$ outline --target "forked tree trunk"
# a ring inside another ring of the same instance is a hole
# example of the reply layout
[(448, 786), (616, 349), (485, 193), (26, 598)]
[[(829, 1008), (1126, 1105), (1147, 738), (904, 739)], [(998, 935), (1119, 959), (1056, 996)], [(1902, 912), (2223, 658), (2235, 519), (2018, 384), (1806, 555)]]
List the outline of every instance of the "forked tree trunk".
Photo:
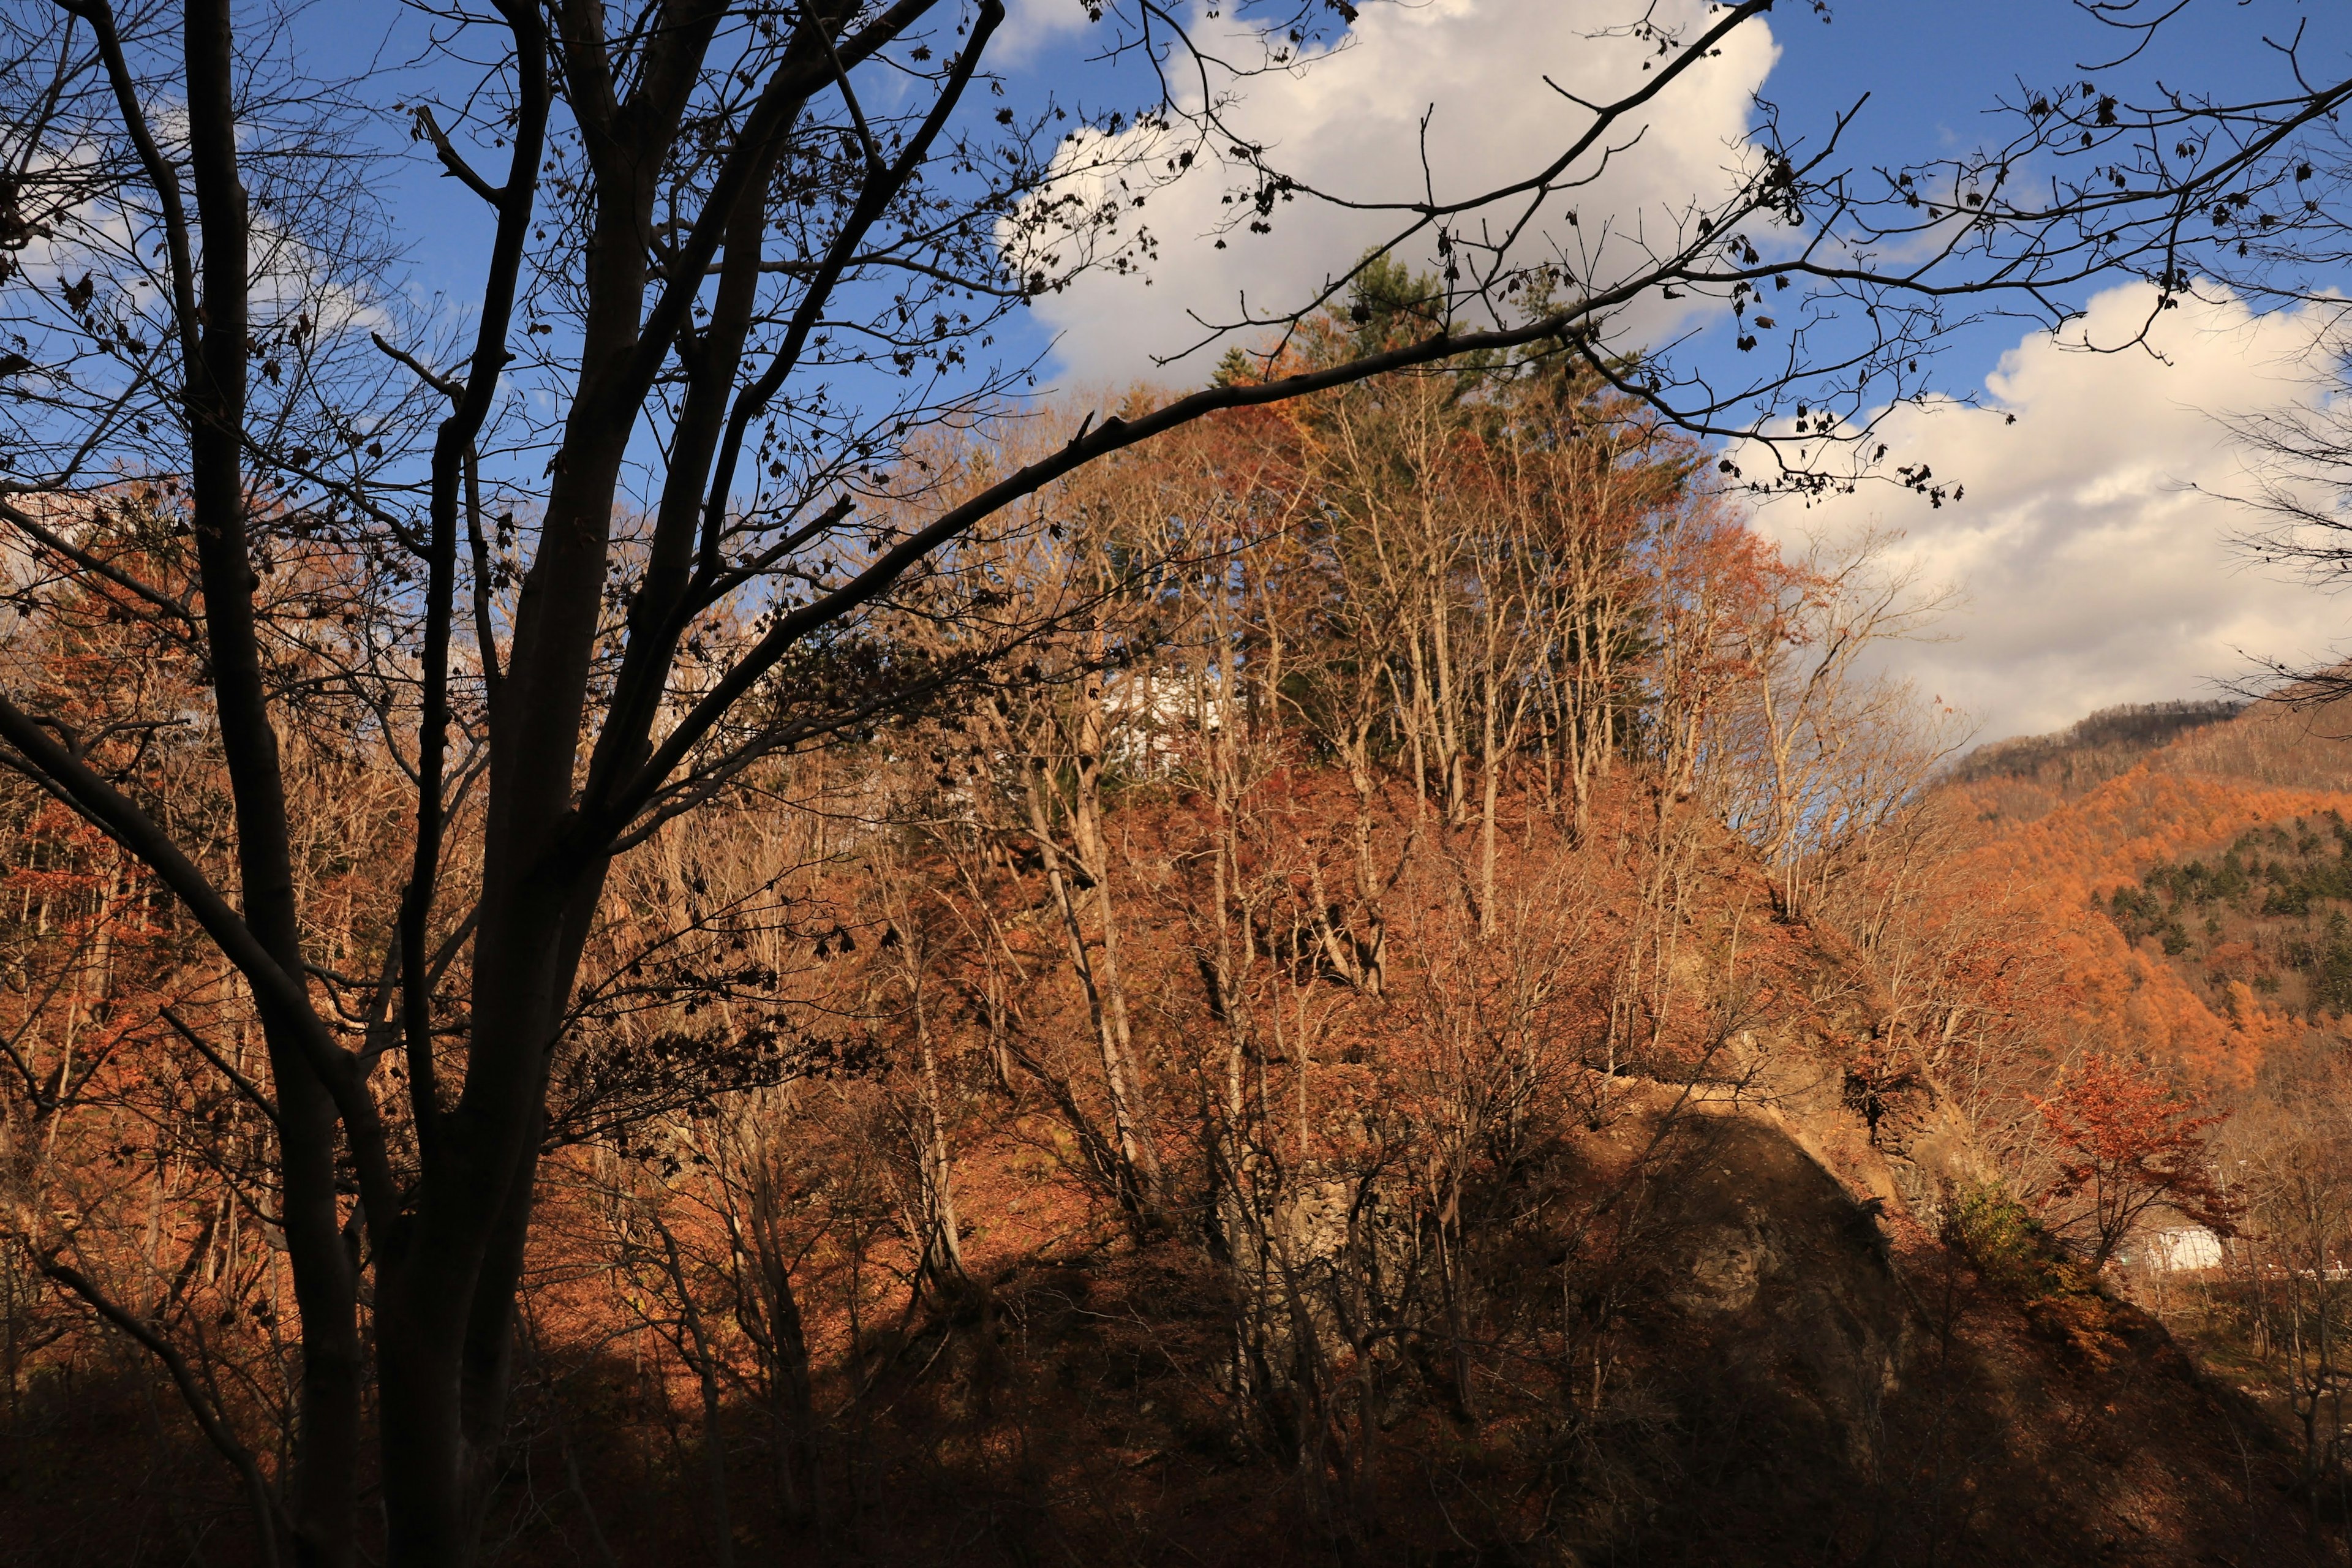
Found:
[[(58, 0), (90, 33), (161, 231), (174, 340), (160, 371), (184, 413), (204, 660), (235, 807), (236, 888), (224, 893), (182, 843), (41, 720), (0, 695), (0, 728), (16, 761), (154, 870), (250, 988), (268, 1048), (280, 1134), (278, 1176), (302, 1336), (291, 1516), (300, 1563), (354, 1564), (367, 1384), (373, 1373), (390, 1563), (404, 1568), (461, 1568), (474, 1558), (504, 1433), (516, 1312), (554, 1047), (610, 857), (652, 817), (695, 803), (681, 780), (717, 784), (762, 752), (729, 733), (790, 654), (864, 615), (922, 563), (1005, 508), (1116, 452), (1219, 411), (1274, 404), (1406, 368), (1559, 338), (1582, 308), (1489, 332), (1447, 332), (1272, 381), (1234, 381), (1093, 428), (953, 505), (796, 604), (769, 594), (793, 551), (830, 548), (853, 503), (845, 489), (789, 536), (737, 521), (761, 435), (844, 279), (874, 263), (867, 239), (915, 189), (1004, 14), (997, 0), (978, 0), (920, 121), (840, 175), (837, 223), (821, 257), (764, 255), (775, 176), (805, 106), (926, 20), (940, 0), (802, 5), (768, 75), (711, 118), (693, 112), (697, 92), (734, 76), (711, 58), (722, 28), (773, 19), (719, 0), (676, 0), (643, 30), (593, 0), (491, 0), (509, 35), (488, 95), (510, 159), (499, 185), (470, 166), (420, 109), (417, 131), (496, 217), (467, 360), (438, 372), (384, 344), (453, 405), (434, 438), (425, 528), (401, 540), (422, 559), (422, 587), (400, 567), (371, 583), (420, 610), (415, 850), (394, 945), (415, 1141), (413, 1172), (369, 1076), (380, 1053), (349, 1050), (321, 1018), (304, 959), (288, 805), (256, 610), (249, 495), (290, 498), (320, 481), (288, 468), (248, 484), (248, 449), (267, 450), (247, 403), (247, 361), (256, 352), (250, 224), (239, 166), (246, 82), (229, 0), (184, 0), (184, 83), (153, 83), (129, 66), (106, 0)], [(551, 104), (561, 85), (583, 177), (566, 186), (584, 224), (574, 376), (501, 671), (493, 626), (478, 651), (488, 700), (488, 785), (482, 809), (461, 1084), (439, 1085), (431, 953), (444, 822), (456, 562), (470, 458), (505, 370), (524, 247), (546, 215), (535, 205)], [(1118, 969), (1117, 910), (1104, 889), (1099, 960), (1092, 959), (1045, 821), (1040, 837), (1097, 1024), (1127, 1188), (1148, 1209), (1160, 1183)], [(692, 626), (749, 593), (772, 609), (750, 650), (682, 710), (677, 661)], [(665, 428), (663, 487), (641, 554), (614, 545), (619, 468), (649, 408)], [(1455, 684), (1441, 608), (1413, 732), (1437, 743), (1450, 816), (1459, 816), (1465, 790)], [(782, 261), (801, 289), (762, 364), (748, 360), (760, 285)], [(1102, 889), (1109, 870), (1093, 795), (1102, 761), (1100, 710), (1091, 714), (1080, 853)], [(164, 154), (142, 107), (184, 87), (184, 159)], [(360, 1331), (358, 1268), (372, 1268), (373, 1367)], [(936, 694), (916, 679), (859, 719)], [(623, 628), (607, 624), (608, 590), (628, 602)]]
[(465, 1094), (441, 1121), (436, 1158), (425, 1171), (415, 1209), (394, 1250), (377, 1260), (376, 1322), (382, 1462), (391, 1563), (402, 1567), (472, 1563), (495, 1476), (511, 1379), (514, 1315), (533, 1197), (557, 997), (568, 998), (586, 920), (602, 888), (602, 868), (566, 889), (541, 878), (516, 889), (489, 882), (473, 989), (474, 1046)]

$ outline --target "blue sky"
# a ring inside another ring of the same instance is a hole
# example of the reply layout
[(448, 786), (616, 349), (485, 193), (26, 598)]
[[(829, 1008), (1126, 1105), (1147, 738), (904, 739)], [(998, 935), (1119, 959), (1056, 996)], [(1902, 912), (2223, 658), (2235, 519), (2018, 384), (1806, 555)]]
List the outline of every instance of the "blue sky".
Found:
[[(1768, 20), (1777, 55), (1760, 81), (1760, 94), (1780, 107), (1782, 126), (1818, 138), (1835, 115), (1867, 99), (1844, 143), (1853, 163), (1893, 167), (1960, 153), (1986, 140), (2003, 141), (2017, 126), (1993, 111), (2000, 100), (2017, 100), (2021, 80), (2042, 87), (2095, 73), (2104, 86), (2183, 85), (2224, 95), (2253, 92), (2280, 84), (2279, 59), (2261, 44), (2256, 17), (2273, 23), (2304, 17), (2300, 4), (2242, 8), (2230, 0), (2203, 0), (2174, 18), (2138, 58), (2115, 68), (2088, 72), (2083, 68), (2109, 62), (2127, 46), (2127, 36), (2097, 23), (2070, 0), (1837, 0), (1825, 21), (1804, 4), (1786, 4)], [(1466, 9), (1493, 17), (1490, 49), (1517, 69), (1479, 80), (1482, 87), (1518, 82), (1525, 97), (1542, 99), (1541, 74), (1561, 75), (1562, 54), (1520, 53), (1528, 41), (1525, 23), (1543, 12), (1575, 13), (1587, 26), (1639, 9), (1607, 0), (1481, 0)], [(1080, 58), (1094, 40), (1088, 29), (1072, 26), (1028, 57), (1013, 85), (1034, 91), (1087, 78)], [(2014, 331), (1990, 325), (1953, 346), (1944, 368), (1954, 384), (1973, 387), (2016, 340)], [(2310, 8), (2335, 36), (2336, 59), (2352, 38), (2352, 6)], [(1077, 14), (1076, 0), (1018, 0), (1021, 9), (1050, 16)], [(1433, 93), (1429, 101), (1440, 117), (1479, 111), (1480, 102), (1446, 101)], [(1443, 1), (1409, 0), (1406, 10), (1453, 9)], [(1574, 34), (1570, 26), (1545, 41), (1557, 49)], [(1062, 357), (1088, 371), (1083, 348)], [(1350, 63), (1342, 56), (1319, 68), (1343, 72)]]
[[(2026, 321), (1990, 321), (1955, 338), (1935, 364), (1939, 384), (2021, 416), (1995, 440), (1962, 409), (1911, 416), (1905, 437), (1984, 499), (1937, 510), (1890, 487), (1807, 512), (1774, 506), (1760, 525), (1793, 542), (1810, 531), (1902, 530), (1911, 569), (1960, 587), (1968, 601), (1937, 643), (1894, 652), (1889, 666), (1971, 711), (1986, 736), (2057, 726), (2096, 705), (2202, 694), (2262, 654), (2304, 658), (2331, 645), (2345, 605), (2239, 571), (2226, 537), (2242, 521), (2187, 489), (2228, 489), (2235, 468), (2213, 419), (2255, 401), (2299, 396), (2291, 323), (2254, 323), (2225, 310), (2177, 323), (2168, 363), (2144, 355), (2105, 363), (2058, 353)], [(2277, 81), (2279, 65), (2259, 31), (2308, 22), (2327, 67), (2341, 70), (2352, 6), (2203, 0), (2173, 22), (2140, 59), (2092, 73), (2125, 43), (2067, 0), (1841, 0), (1824, 23), (1804, 4), (1784, 4), (1762, 40), (1676, 101), (1660, 100), (1653, 166), (1590, 198), (1628, 213), (1677, 197), (1745, 128), (1750, 88), (1780, 106), (1784, 127), (1817, 128), (1868, 93), (1847, 142), (1856, 163), (1886, 167), (1953, 153), (2003, 132), (1986, 111), (2024, 80), (2039, 85), (2096, 75), (2103, 87), (2164, 83), (2229, 95)], [(1522, 154), (1547, 71), (1561, 80), (1606, 51), (1580, 30), (1639, 5), (1610, 0), (1430, 0), (1400, 11), (1366, 8), (1366, 48), (1254, 89), (1244, 107), (1328, 181), (1370, 189), (1418, 172), (1383, 164), (1370, 109), (1410, 116), (1431, 105), (1465, 181)], [(1149, 356), (1179, 346), (1181, 300), (1212, 311), (1231, 302), (1236, 279), (1279, 293), (1353, 259), (1358, 231), (1297, 222), (1219, 255), (1201, 235), (1213, 194), (1156, 208), (1163, 247), (1151, 284), (1094, 282), (1015, 321), (1001, 342), (1008, 360), (1043, 359), (1050, 384), (1087, 389), (1155, 374)], [(1012, 100), (1134, 107), (1142, 87), (1087, 60), (1101, 40), (1075, 0), (1012, 0), (1013, 18), (999, 59)], [(484, 221), (478, 203), (419, 156), (403, 165), (396, 204), (415, 265), (407, 287), (464, 299), (475, 289)], [(333, 73), (376, 53), (394, 63), (414, 47), (415, 17), (329, 4), (311, 12), (302, 34), (315, 68)], [(370, 87), (388, 103), (416, 85), (395, 70)], [(1197, 384), (1215, 355), (1192, 359), (1166, 378)], [(385, 135), (405, 140), (398, 118), (386, 111)], [(2105, 411), (2140, 409), (2126, 429)]]
[[(1778, 52), (1760, 90), (1781, 110), (1784, 125), (1812, 130), (1868, 95), (1847, 144), (1864, 163), (1894, 165), (1950, 153), (2004, 130), (1990, 110), (2020, 82), (2069, 79), (2085, 64), (2116, 53), (2120, 34), (2095, 23), (2069, 0), (1837, 0), (1825, 21), (1803, 5), (1786, 5), (1768, 20)], [(1141, 100), (1139, 79), (1093, 61), (1105, 29), (1085, 24), (1079, 0), (1013, 0), (1013, 20), (994, 54), (1016, 104), (1055, 95), (1066, 102), (1125, 106)], [(403, 237), (415, 264), (409, 287), (465, 299), (473, 291), (488, 226), (482, 206), (436, 170), (420, 146), (394, 179)], [(2209, 0), (2177, 17), (2137, 62), (2099, 75), (2109, 80), (2187, 82), (2216, 91), (2247, 90), (2276, 80), (2276, 61), (2249, 33), (2248, 13), (2228, 0)], [(385, 69), (365, 90), (385, 105), (382, 132), (390, 142), (406, 142), (405, 126), (389, 108), (428, 79), (404, 68), (422, 40), (414, 14), (325, 3), (312, 8), (299, 34), (310, 65), (324, 75), (340, 75), (376, 62)], [(2015, 331), (1991, 325), (1954, 344), (1941, 366), (1950, 384), (1972, 388), (2016, 340)], [(1097, 369), (1067, 342), (1054, 354), (1055, 332), (1047, 323), (1024, 318), (1005, 342), (1012, 356), (1044, 355), (1048, 365), (1083, 377)], [(1514, 48), (1507, 24), (1520, 8), (1507, 0), (1483, 0), (1501, 24), (1497, 53)], [(2352, 8), (2309, 7), (2340, 37), (2352, 35)], [(1561, 8), (1613, 15), (1604, 0), (1556, 0)], [(1164, 272), (1182, 271), (1181, 234), (1163, 234), (1174, 255)], [(1559, 62), (1530, 58), (1524, 74), (1538, 96), (1538, 74)], [(2306, 7), (2272, 5), (2267, 18), (2295, 17)], [(1136, 374), (1152, 371), (1141, 356), (1129, 356)]]

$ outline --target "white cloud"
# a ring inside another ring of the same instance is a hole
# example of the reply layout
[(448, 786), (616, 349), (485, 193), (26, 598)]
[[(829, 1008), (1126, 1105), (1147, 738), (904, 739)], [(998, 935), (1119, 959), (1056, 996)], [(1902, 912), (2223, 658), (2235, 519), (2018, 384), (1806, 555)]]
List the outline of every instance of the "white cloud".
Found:
[[(2258, 654), (2299, 660), (2352, 641), (2352, 606), (2247, 567), (2227, 542), (2250, 519), (2190, 486), (2228, 493), (2248, 489), (2229, 435), (2214, 416), (2308, 395), (2309, 320), (2289, 314), (2259, 319), (2237, 303), (2189, 302), (2161, 317), (2156, 342), (2165, 356), (2081, 353), (2039, 333), (2022, 338), (1985, 383), (1985, 405), (1895, 409), (1885, 425), (1894, 461), (1925, 461), (1968, 494), (1939, 510), (1890, 486), (1765, 510), (1759, 526), (1784, 536), (1884, 523), (1907, 531), (1899, 554), (1927, 579), (1958, 584), (1969, 601), (1944, 621), (1948, 642), (1902, 645), (1887, 662), (1976, 718), (1984, 738), (2055, 729), (2101, 705), (2214, 693), (2216, 681), (2246, 675)], [(1247, 83), (1230, 117), (1238, 132), (1268, 147), (1268, 163), (1322, 188), (1360, 198), (1410, 194), (1422, 184), (1423, 113), (1432, 182), (1444, 197), (1523, 175), (1581, 126), (1580, 114), (1542, 79), (1594, 100), (1640, 81), (1643, 45), (1591, 35), (1625, 18), (1630, 0), (1429, 0), (1365, 7), (1346, 49)], [(1093, 274), (1033, 305), (1043, 324), (1060, 334), (1057, 354), (1066, 382), (1103, 384), (1154, 374), (1150, 356), (1186, 346), (1200, 334), (1186, 311), (1230, 319), (1244, 290), (1260, 310), (1299, 300), (1385, 233), (1381, 217), (1297, 204), (1276, 205), (1272, 235), (1231, 232), (1226, 250), (1213, 248), (1233, 174), (1203, 163), (1138, 214), (1160, 240), (1161, 258), (1144, 276)], [(1751, 96), (1778, 58), (1772, 37), (1758, 26), (1733, 34), (1721, 56), (1662, 94), (1646, 113), (1638, 144), (1591, 184), (1553, 204), (1531, 251), (1658, 229), (1689, 201), (1717, 195), (1746, 153)], [(2137, 286), (2100, 295), (2086, 326), (2097, 341), (2116, 342), (2151, 304)], [(1132, 132), (1109, 142), (1072, 142), (1065, 159), (1143, 151)], [(1661, 19), (1685, 23), (1703, 16), (1701, 0), (1666, 0)], [(1213, 363), (1202, 354), (1165, 373), (1196, 384)], [(1633, 323), (1656, 342), (1664, 319)]]
[(1090, 23), (1082, 0), (1009, 0), (1006, 17), (989, 50), (991, 63), (998, 68), (1029, 64), (1044, 49), (1083, 31)]
[(2162, 354), (2084, 353), (2067, 342), (2120, 341), (2152, 305), (2151, 289), (2137, 284), (2102, 293), (2063, 342), (2034, 333), (2003, 355), (1977, 409), (1951, 403), (1892, 411), (1883, 427), (1891, 462), (1928, 462), (1937, 480), (1965, 486), (1965, 499), (1933, 510), (1923, 499), (1881, 485), (1811, 505), (1779, 502), (1764, 508), (1758, 526), (1785, 542), (1816, 530), (1834, 536), (1876, 523), (1906, 531), (1896, 557), (1928, 580), (1958, 585), (1969, 601), (1941, 625), (1949, 641), (1895, 647), (1885, 662), (1979, 720), (1980, 739), (2051, 731), (2108, 704), (2220, 695), (2215, 683), (2251, 674), (2256, 655), (2300, 661), (2351, 641), (2352, 606), (2297, 583), (2250, 568), (2229, 542), (2255, 520), (2219, 496), (2252, 490), (2222, 416), (2310, 397), (2313, 318), (2288, 312), (2258, 318), (2238, 301), (2189, 301), (2159, 317), (2153, 342)]
[[(1590, 119), (1544, 80), (1594, 101), (1638, 88), (1655, 46), (1594, 32), (1640, 17), (1643, 0), (1418, 0), (1365, 5), (1345, 47), (1309, 58), (1302, 68), (1241, 82), (1227, 121), (1236, 132), (1267, 148), (1266, 163), (1307, 184), (1354, 200), (1414, 199), (1427, 180), (1442, 199), (1457, 198), (1529, 175), (1565, 149)], [(1216, 321), (1235, 318), (1243, 296), (1258, 311), (1297, 302), (1398, 226), (1396, 216), (1345, 211), (1303, 200), (1276, 205), (1270, 236), (1237, 225), (1220, 251), (1214, 235), (1231, 217), (1232, 172), (1205, 159), (1136, 215), (1160, 240), (1160, 258), (1142, 275), (1087, 274), (1066, 292), (1034, 301), (1041, 323), (1057, 333), (1060, 367), (1078, 382), (1153, 375), (1150, 356), (1185, 348), (1201, 335), (1187, 309)], [(1694, 198), (1719, 196), (1744, 154), (1753, 94), (1778, 56), (1761, 22), (1739, 27), (1721, 48), (1605, 139), (1615, 151), (1591, 184), (1554, 199), (1530, 227), (1519, 253), (1528, 258), (1591, 250), (1609, 236), (1599, 268), (1630, 268), (1643, 226), (1654, 232)], [(1705, 0), (1665, 0), (1650, 9), (1663, 25), (1704, 27)], [(1195, 37), (1237, 58), (1250, 47), (1197, 9)], [(1167, 373), (1186, 383), (1204, 378), (1214, 356), (1195, 356)], [(1106, 148), (1076, 138), (1064, 149), (1065, 167)], [(1131, 131), (1110, 150), (1137, 153), (1148, 144)]]

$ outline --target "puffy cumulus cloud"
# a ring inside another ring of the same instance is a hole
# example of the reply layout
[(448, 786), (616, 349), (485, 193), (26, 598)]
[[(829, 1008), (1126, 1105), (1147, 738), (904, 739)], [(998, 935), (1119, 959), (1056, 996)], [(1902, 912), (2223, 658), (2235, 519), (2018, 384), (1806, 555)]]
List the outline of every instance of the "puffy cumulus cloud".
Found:
[[(1596, 102), (1638, 88), (1656, 47), (1631, 37), (1596, 37), (1649, 12), (1669, 27), (1703, 28), (1709, 7), (1698, 0), (1418, 0), (1365, 5), (1343, 47), (1311, 53), (1296, 68), (1225, 84), (1238, 96), (1224, 113), (1232, 132), (1265, 148), (1268, 166), (1334, 196), (1360, 201), (1416, 199), (1427, 184), (1443, 199), (1459, 199), (1532, 174), (1567, 148), (1591, 118), (1547, 82)], [(1083, 383), (1155, 375), (1152, 359), (1191, 346), (1202, 333), (1191, 313), (1215, 322), (1291, 306), (1402, 226), (1397, 215), (1347, 210), (1302, 198), (1275, 206), (1271, 234), (1253, 234), (1231, 223), (1235, 210), (1221, 199), (1249, 176), (1220, 162), (1214, 145), (1186, 174), (1156, 192), (1127, 222), (1149, 225), (1159, 256), (1139, 273), (1090, 272), (1065, 291), (1033, 301), (1066, 375)], [(1744, 159), (1753, 97), (1779, 54), (1768, 30), (1751, 23), (1606, 138), (1614, 153), (1587, 159), (1591, 183), (1556, 197), (1529, 226), (1518, 256), (1584, 258), (1572, 270), (1581, 279), (1633, 268), (1644, 227), (1655, 235), (1696, 198), (1713, 200), (1731, 187), (1730, 171)], [(1129, 130), (1116, 137), (1073, 137), (1060, 153), (1061, 168), (1098, 203), (1109, 183), (1085, 172), (1138, 157), (1162, 170), (1175, 137)], [(1192, 18), (1206, 53), (1245, 58), (1253, 45), (1201, 6)], [(1186, 383), (1204, 379), (1214, 356), (1193, 356), (1165, 373)], [(1499, 205), (1484, 216), (1499, 226), (1517, 212)]]
[(2084, 353), (2082, 342), (2120, 342), (2152, 306), (2150, 289), (2136, 284), (2103, 293), (2065, 336), (2029, 335), (2001, 357), (1979, 407), (1948, 402), (1892, 410), (1882, 426), (1891, 461), (1927, 462), (1938, 480), (1965, 487), (1965, 498), (1937, 509), (1904, 490), (1865, 484), (1853, 495), (1765, 506), (1757, 525), (1787, 546), (1809, 535), (1833, 541), (1874, 526), (1903, 531), (1892, 559), (1924, 580), (1959, 587), (1966, 602), (1939, 624), (1946, 641), (1890, 646), (1883, 661), (1978, 720), (1979, 740), (2052, 731), (2105, 705), (2221, 694), (2215, 683), (2248, 676), (2257, 656), (2305, 660), (2347, 642), (2347, 605), (2301, 584), (2253, 569), (2230, 544), (2253, 520), (2224, 498), (2251, 490), (2239, 450), (2221, 418), (2312, 396), (2312, 318), (2290, 312), (2258, 317), (2238, 301), (2187, 301), (2159, 317), (2152, 343), (2160, 354)]

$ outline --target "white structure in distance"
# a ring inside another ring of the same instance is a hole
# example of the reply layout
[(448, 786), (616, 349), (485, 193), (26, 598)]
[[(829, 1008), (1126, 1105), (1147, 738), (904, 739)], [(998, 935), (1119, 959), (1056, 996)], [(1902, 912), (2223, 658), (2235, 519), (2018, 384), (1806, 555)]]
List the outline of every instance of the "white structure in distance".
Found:
[(2224, 1260), (2221, 1240), (2213, 1231), (2201, 1226), (2160, 1231), (2153, 1238), (2146, 1258), (2149, 1268), (2159, 1272), (2181, 1272), (2220, 1268)]

